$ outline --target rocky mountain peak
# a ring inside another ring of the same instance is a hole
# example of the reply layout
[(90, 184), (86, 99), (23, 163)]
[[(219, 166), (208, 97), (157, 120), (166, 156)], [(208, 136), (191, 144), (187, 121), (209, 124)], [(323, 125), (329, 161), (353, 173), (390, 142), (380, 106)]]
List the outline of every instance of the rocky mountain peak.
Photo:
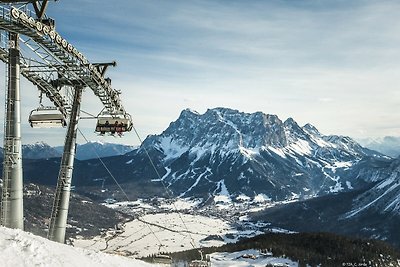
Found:
[(306, 132), (311, 135), (317, 136), (321, 136), (321, 133), (317, 130), (318, 129), (309, 123), (308, 123), (301, 128)]
[[(354, 187), (355, 181), (339, 181), (338, 173), (360, 161), (363, 157), (371, 155), (369, 150), (363, 148), (350, 138), (341, 136), (323, 136), (315, 127), (310, 124), (300, 127), (293, 118), (289, 118), (283, 122), (277, 115), (267, 114), (261, 112), (247, 113), (227, 108), (208, 109), (203, 115), (188, 109), (183, 111), (177, 120), (173, 122), (162, 134), (151, 136), (145, 140), (143, 146), (155, 150), (167, 171), (165, 179), (176, 190), (186, 196), (194, 192), (221, 190), (225, 186), (230, 193), (237, 194), (241, 193), (251, 195), (255, 192), (272, 194), (279, 198), (287, 198), (293, 194), (315, 194), (319, 192), (336, 192)], [(182, 183), (192, 184), (188, 190), (181, 187)], [(280, 185), (278, 192), (274, 190)], [(243, 182), (246, 177), (247, 184)], [(271, 192), (269, 188), (275, 188)], [(207, 183), (212, 189), (208, 188)]]
[(259, 112), (250, 114), (227, 108), (216, 108), (212, 109), (208, 109), (203, 115), (187, 109), (182, 112), (177, 120), (171, 123), (170, 125), (159, 137), (170, 140), (167, 142), (182, 146), (193, 147), (213, 147), (227, 150), (236, 149), (240, 147), (255, 148), (265, 146), (273, 146), (282, 147), (287, 144), (283, 122), (276, 115), (266, 114)]

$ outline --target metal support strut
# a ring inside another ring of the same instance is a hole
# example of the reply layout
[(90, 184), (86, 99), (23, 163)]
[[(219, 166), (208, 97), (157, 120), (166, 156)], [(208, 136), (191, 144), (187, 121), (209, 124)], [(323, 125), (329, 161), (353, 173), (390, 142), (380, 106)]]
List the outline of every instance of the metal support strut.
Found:
[(21, 128), (20, 99), (20, 90), (19, 86), (20, 80), (20, 54), (18, 41), (19, 37), (17, 33), (9, 32), (9, 39), (8, 77), (8, 86), (6, 100), (6, 104), (4, 138), (3, 180), (2, 198), (1, 205), (1, 225), (11, 228), (23, 229), (23, 182), (22, 159)]
[(75, 88), (74, 101), (70, 117), (70, 121), (68, 127), (64, 145), (64, 150), (61, 162), (60, 170), (57, 184), (56, 193), (53, 205), (48, 236), (49, 240), (65, 243), (65, 237), (68, 212), (71, 186), (75, 152), (77, 131), (81, 100), (82, 92), (83, 87), (79, 86)]

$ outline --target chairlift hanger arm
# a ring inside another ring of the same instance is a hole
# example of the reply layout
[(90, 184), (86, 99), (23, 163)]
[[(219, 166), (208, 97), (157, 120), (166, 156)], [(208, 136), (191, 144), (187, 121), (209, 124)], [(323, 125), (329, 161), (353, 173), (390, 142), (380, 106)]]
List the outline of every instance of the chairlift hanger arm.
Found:
[(46, 9), (48, 4), (48, 0), (43, 0), (41, 4), (40, 5), (38, 1), (31, 2), (34, 8), (38, 19), (40, 20), (44, 17)]
[(92, 65), (96, 67), (99, 72), (101, 73), (102, 77), (104, 77), (105, 73), (109, 66), (117, 67), (115, 66), (117, 65), (116, 61), (111, 61), (113, 62), (103, 63), (92, 63)]

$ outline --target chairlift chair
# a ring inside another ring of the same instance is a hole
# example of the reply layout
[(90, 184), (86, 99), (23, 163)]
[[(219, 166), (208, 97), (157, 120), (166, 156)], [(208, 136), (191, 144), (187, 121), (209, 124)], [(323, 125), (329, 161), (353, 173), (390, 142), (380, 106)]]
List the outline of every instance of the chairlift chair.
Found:
[(166, 264), (170, 265), (172, 262), (172, 260), (170, 256), (163, 254), (158, 254), (153, 257), (153, 263)]
[(29, 122), (31, 127), (34, 128), (56, 128), (65, 127), (67, 124), (66, 118), (59, 108), (55, 107), (49, 107), (41, 106), (31, 111), (29, 117)]
[(209, 267), (211, 266), (211, 262), (210, 261), (200, 260), (193, 260), (191, 261), (190, 261), (188, 266), (191, 267)]
[(198, 251), (200, 254), (200, 260), (198, 259), (190, 261), (188, 265), (190, 267), (211, 267), (211, 260), (209, 256), (208, 255), (204, 258), (203, 252), (200, 248)]
[(116, 133), (120, 135), (124, 132), (129, 131), (131, 130), (133, 126), (131, 120), (131, 118), (129, 114), (111, 114), (103, 113), (97, 116), (97, 124), (95, 130), (95, 132), (97, 132), (103, 135), (106, 133), (114, 134)]

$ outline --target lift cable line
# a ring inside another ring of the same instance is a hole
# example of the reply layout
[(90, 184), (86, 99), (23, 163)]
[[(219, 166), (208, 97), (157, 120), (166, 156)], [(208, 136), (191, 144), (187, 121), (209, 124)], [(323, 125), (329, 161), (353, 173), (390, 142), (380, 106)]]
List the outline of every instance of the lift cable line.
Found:
[[(172, 202), (175, 212), (177, 212), (179, 217), (187, 232), (190, 238), (190, 245), (191, 245), (193, 249), (197, 249), (198, 251), (200, 255), (200, 260), (195, 260), (190, 263), (193, 264), (188, 266), (209, 266), (208, 263), (210, 263), (206, 260), (204, 258), (203, 252), (200, 246), (197, 248), (196, 247), (195, 241), (189, 229), (182, 216), (182, 215), (176, 206), (174, 202)], [(143, 148), (152, 166), (152, 167), (157, 175), (158, 179), (162, 185), (165, 191), (169, 198), (173, 198), (173, 196), (170, 192), (168, 188), (165, 184), (152, 159), (151, 158), (149, 153), (145, 146), (143, 146)], [(135, 127), (133, 125), (133, 129), (141, 145), (143, 144), (143, 141)]]
[[(155, 165), (148, 152), (148, 151), (144, 145), (143, 148), (158, 178), (169, 198), (173, 198), (173, 195), (172, 195), (162, 179), (162, 178)], [(189, 235), (190, 239), (190, 243), (194, 250), (196, 247), (195, 241), (191, 234), (188, 227), (183, 218), (182, 215), (177, 208), (174, 202), (172, 204), (186, 230), (186, 231)], [(143, 141), (135, 127), (133, 125), (133, 129), (141, 145), (143, 144)]]
[[(129, 197), (105, 163), (97, 152), (94, 147), (93, 150), (97, 158), (106, 170), (115, 183), (124, 195), (128, 202), (131, 201)], [(153, 230), (150, 225), (163, 228), (173, 232), (179, 232), (172, 229), (147, 222), (145, 220), (139, 219), (142, 222), (147, 225), (150, 230), (152, 234), (156, 239), (160, 245), (160, 249), (163, 245)], [(184, 226), (186, 231), (185, 232), (189, 234), (191, 240), (190, 244), (194, 249), (196, 248), (194, 240), (189, 229), (179, 211), (173, 202), (173, 206)], [(145, 147), (143, 147), (150, 162), (155, 172), (161, 182), (161, 176), (156, 168), (154, 163)], [(78, 131), (88, 145), (90, 143), (89, 141), (80, 129), (78, 127)], [(144, 143), (143, 142), (135, 127), (133, 129), (141, 144)], [(167, 193), (170, 198), (174, 197), (170, 193), (164, 183), (163, 186)]]
[[(131, 201), (127, 194), (122, 187), (118, 182), (111, 172), (109, 168), (106, 165), (97, 152), (97, 151), (94, 147), (93, 150), (95, 153), (97, 158), (101, 163), (115, 183), (119, 188), (124, 195), (127, 201), (129, 202)], [(148, 227), (150, 231), (157, 241), (159, 245), (159, 249), (164, 246), (162, 244), (162, 243), (148, 223), (142, 220), (139, 221), (143, 222)], [(91, 143), (89, 141), (80, 129), (78, 127), (78, 130), (79, 132), (86, 142), (87, 144)]]
[[(95, 149), (93, 148), (94, 153), (95, 151), (96, 156), (103, 166), (107, 172), (116, 184), (123, 194), (127, 200), (127, 201), (131, 201), (130, 200), (128, 196), (124, 190), (118, 182), (114, 176), (99, 155)], [(83, 137), (87, 144), (89, 144), (89, 141), (80, 129), (78, 127), (78, 130), (81, 136)]]
[[(70, 43), (56, 31), (55, 21), (47, 16), (45, 12), (49, 0), (33, 1), (0, 1), (0, 16), (0, 32), (8, 32), (8, 38), (0, 38), (0, 59), (8, 65), (8, 88), (6, 98), (6, 104), (3, 175), (4, 184), (3, 188), (1, 212), (1, 223), (9, 227), (23, 229), (22, 188), (22, 152), (20, 124), (20, 106), (19, 79), (20, 74), (38, 88), (60, 111), (64, 116), (69, 118), (67, 131), (50, 222), (49, 239), (64, 243), (69, 204), (74, 159), (82, 93), (85, 88), (90, 88), (104, 106), (103, 110), (97, 117), (96, 132), (105, 133), (119, 133), (131, 131), (133, 127), (131, 116), (127, 113), (120, 99), (120, 91), (111, 88), (111, 79), (105, 76), (107, 68), (116, 65), (115, 61), (108, 63), (92, 63)], [(171, 196), (146, 149), (144, 148), (158, 177), (169, 196)], [(34, 7), (34, 12), (26, 8), (30, 3)], [(184, 226), (189, 230), (180, 213), (178, 212)], [(190, 235), (192, 245), (195, 249), (194, 238)], [(175, 203), (172, 204), (177, 211)], [(137, 136), (141, 139), (135, 129)]]
[[(22, 188), (22, 161), (20, 95), (19, 86), (20, 74), (34, 85), (51, 101), (55, 108), (53, 111), (59, 111), (65, 120), (57, 123), (58, 117), (47, 117), (49, 121), (41, 125), (52, 108), (46, 109), (40, 107), (31, 114), (31, 125), (39, 127), (65, 126), (66, 118), (69, 117), (63, 155), (60, 168), (50, 224), (49, 239), (64, 243), (74, 158), (76, 142), (77, 126), (79, 118), (82, 93), (85, 88), (90, 88), (103, 105), (105, 111), (102, 118), (114, 121), (116, 125), (101, 128), (103, 121), (98, 118), (96, 129), (109, 132), (115, 131), (126, 132), (132, 130), (132, 119), (123, 106), (120, 97), (120, 91), (111, 88), (111, 79), (105, 76), (108, 67), (117, 65), (114, 61), (110, 63), (90, 63), (83, 54), (56, 31), (56, 22), (45, 13), (49, 0), (31, 0), (29, 1), (0, 1), (0, 60), (8, 65), (7, 73), (8, 85), (6, 92), (6, 114), (5, 119), (3, 177), (4, 182), (1, 207), (1, 223), (7, 227), (23, 229)], [(28, 5), (32, 5), (34, 11), (27, 9)], [(38, 114), (41, 110), (46, 114)]]

